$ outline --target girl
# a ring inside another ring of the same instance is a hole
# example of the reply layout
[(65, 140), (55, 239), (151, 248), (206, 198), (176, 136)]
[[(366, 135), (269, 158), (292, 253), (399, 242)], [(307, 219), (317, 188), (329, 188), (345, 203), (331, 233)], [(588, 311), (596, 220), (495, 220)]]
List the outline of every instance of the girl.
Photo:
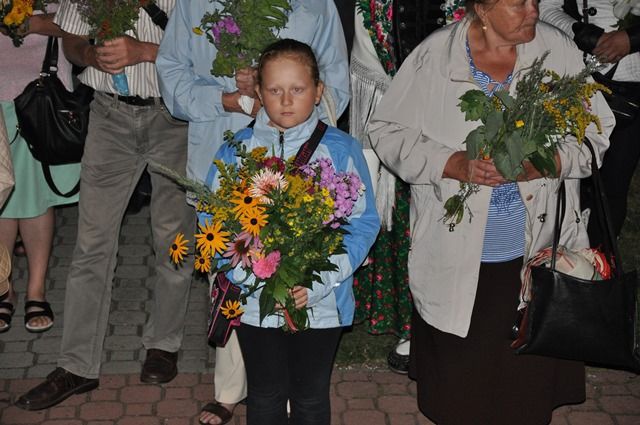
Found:
[[(329, 394), (330, 377), (335, 353), (343, 327), (352, 325), (354, 305), (352, 289), (352, 275), (365, 258), (376, 237), (380, 223), (375, 208), (370, 178), (360, 145), (356, 140), (336, 128), (328, 127), (310, 161), (330, 157), (337, 172), (347, 171), (358, 174), (367, 189), (357, 202), (345, 228), (349, 233), (343, 238), (347, 254), (335, 255), (332, 260), (339, 270), (321, 273), (322, 283), (314, 282), (312, 289), (297, 286), (293, 291), (296, 308), (311, 308), (309, 329), (293, 333), (287, 333), (281, 329), (283, 318), (277, 315), (267, 316), (262, 322), (259, 318), (259, 291), (249, 297), (237, 332), (246, 367), (248, 384), (247, 424), (278, 425), (287, 424), (287, 400), (291, 401), (291, 422), (297, 424), (329, 424), (331, 416)], [(254, 126), (240, 131), (236, 136), (250, 151), (261, 145), (285, 159), (295, 155), (303, 143), (309, 139), (319, 121), (315, 106), (320, 102), (323, 90), (315, 57), (309, 45), (290, 39), (284, 39), (273, 44), (264, 51), (259, 62), (257, 92), (263, 107), (257, 115)], [(216, 156), (225, 162), (236, 162), (235, 149), (225, 144)], [(215, 187), (217, 170), (214, 166), (209, 176)]]

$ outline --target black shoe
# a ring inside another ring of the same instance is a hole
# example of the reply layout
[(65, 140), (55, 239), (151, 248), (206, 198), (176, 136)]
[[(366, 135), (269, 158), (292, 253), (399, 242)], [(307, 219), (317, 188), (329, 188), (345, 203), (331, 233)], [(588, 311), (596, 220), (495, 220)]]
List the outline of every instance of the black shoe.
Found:
[(387, 363), (390, 370), (396, 373), (401, 374), (408, 374), (409, 368), (409, 355), (404, 355), (400, 354), (396, 351), (394, 347), (389, 353), (387, 359)]
[(158, 349), (149, 349), (143, 366), (140, 378), (141, 382), (156, 384), (169, 382), (174, 379), (177, 374), (177, 360), (178, 354), (177, 352), (173, 353)]
[(57, 405), (72, 395), (84, 393), (97, 388), (99, 384), (99, 379), (90, 379), (79, 376), (58, 367), (46, 377), (45, 381), (33, 388), (18, 399), (15, 403), (16, 406), (22, 409), (31, 411), (45, 409)]

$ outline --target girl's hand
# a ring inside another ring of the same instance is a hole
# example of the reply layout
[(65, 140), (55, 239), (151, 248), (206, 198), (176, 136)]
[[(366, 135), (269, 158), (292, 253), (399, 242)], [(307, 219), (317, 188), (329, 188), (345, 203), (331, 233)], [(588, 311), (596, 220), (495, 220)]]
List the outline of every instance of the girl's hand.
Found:
[(300, 286), (295, 286), (291, 291), (291, 295), (293, 296), (295, 303), (295, 308), (300, 309), (306, 306), (308, 302), (308, 291), (306, 287)]
[(487, 160), (468, 160), (466, 151), (459, 151), (450, 156), (445, 166), (443, 173), (443, 178), (450, 178), (465, 182), (467, 182), (494, 187), (508, 182), (499, 172), (496, 168), (491, 159)]

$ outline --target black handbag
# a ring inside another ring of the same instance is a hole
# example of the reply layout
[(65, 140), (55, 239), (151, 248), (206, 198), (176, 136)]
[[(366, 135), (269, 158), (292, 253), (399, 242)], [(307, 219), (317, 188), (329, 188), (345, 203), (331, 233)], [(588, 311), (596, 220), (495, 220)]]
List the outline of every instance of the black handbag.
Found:
[(240, 326), (240, 318), (242, 311), (240, 304), (241, 289), (237, 286), (230, 282), (223, 272), (219, 272), (216, 276), (211, 289), (211, 308), (209, 316), (207, 336), (209, 345), (213, 347), (224, 347), (228, 340), (234, 327)]
[(520, 323), (517, 337), (512, 346), (518, 354), (532, 354), (581, 361), (640, 372), (640, 355), (636, 331), (637, 317), (637, 271), (623, 272), (621, 261), (609, 216), (608, 208), (593, 149), (589, 141), (584, 140), (592, 155), (592, 175), (597, 199), (594, 212), (606, 234), (605, 253), (612, 271), (611, 278), (604, 280), (592, 280), (582, 279), (556, 271), (556, 259), (565, 204), (565, 184), (561, 183), (556, 210), (551, 267), (531, 267), (531, 298), (525, 310)]
[(52, 190), (60, 196), (70, 197), (79, 191), (79, 182), (69, 193), (61, 193), (55, 185), (48, 166), (80, 162), (87, 133), (90, 109), (89, 105), (93, 97), (93, 89), (82, 84), (74, 92), (69, 92), (57, 76), (58, 45), (57, 38), (49, 37), (47, 49), (39, 78), (28, 84), (21, 94), (16, 97), (14, 101), (20, 134), (25, 139), (34, 158), (41, 162), (45, 177)]
[(612, 79), (614, 73), (617, 68), (617, 64), (604, 75), (598, 72), (593, 73), (592, 76), (596, 82), (602, 84), (610, 89), (611, 93), (602, 92), (615, 117), (618, 122), (631, 121), (635, 120), (640, 110), (640, 82), (616, 81)]

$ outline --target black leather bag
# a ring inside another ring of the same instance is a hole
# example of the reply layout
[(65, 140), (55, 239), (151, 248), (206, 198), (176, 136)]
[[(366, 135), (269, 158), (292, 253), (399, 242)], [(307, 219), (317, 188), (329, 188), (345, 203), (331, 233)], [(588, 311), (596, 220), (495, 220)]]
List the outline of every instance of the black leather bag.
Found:
[(69, 92), (57, 76), (58, 43), (56, 37), (49, 37), (49, 39), (40, 77), (28, 84), (21, 94), (14, 99), (20, 134), (25, 139), (34, 158), (41, 162), (47, 181), (54, 192), (61, 196), (71, 196), (77, 192), (79, 186), (64, 194), (57, 189), (51, 177), (49, 166), (76, 163), (81, 160), (88, 128), (90, 110), (89, 105), (93, 97), (93, 89), (82, 84), (74, 92)]
[(595, 81), (606, 86), (612, 91), (610, 93), (602, 92), (609, 106), (614, 113), (617, 121), (631, 121), (636, 119), (640, 110), (640, 82), (615, 81), (611, 79), (617, 67), (617, 63), (610, 71), (603, 75), (597, 72), (592, 74)]
[(216, 276), (211, 288), (211, 307), (208, 324), (208, 342), (211, 347), (224, 347), (228, 340), (234, 327), (240, 326), (240, 316), (242, 312), (240, 304), (241, 289), (237, 286), (230, 282), (223, 272), (219, 272)]
[(619, 254), (609, 218), (608, 209), (592, 146), (585, 141), (592, 154), (592, 176), (598, 200), (594, 212), (606, 233), (605, 253), (613, 272), (611, 278), (606, 280), (585, 280), (560, 272), (555, 268), (562, 221), (565, 205), (564, 182), (561, 186), (556, 209), (555, 226), (551, 267), (531, 267), (532, 295), (520, 322), (518, 335), (512, 346), (518, 354), (533, 354), (559, 358), (583, 361), (605, 366), (640, 371), (640, 358), (636, 330), (637, 275), (635, 270), (627, 273), (623, 272)]

